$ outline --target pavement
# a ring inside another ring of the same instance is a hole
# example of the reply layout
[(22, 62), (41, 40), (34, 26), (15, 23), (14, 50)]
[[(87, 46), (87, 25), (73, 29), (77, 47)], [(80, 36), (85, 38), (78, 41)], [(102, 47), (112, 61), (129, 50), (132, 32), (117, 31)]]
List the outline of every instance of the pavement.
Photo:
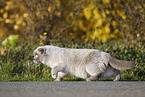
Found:
[(79, 81), (63, 81), (61, 82), (0, 82), (0, 97), (145, 97), (145, 81), (134, 81), (128, 82), (121, 81), (117, 82), (109, 81), (95, 81), (91, 82)]

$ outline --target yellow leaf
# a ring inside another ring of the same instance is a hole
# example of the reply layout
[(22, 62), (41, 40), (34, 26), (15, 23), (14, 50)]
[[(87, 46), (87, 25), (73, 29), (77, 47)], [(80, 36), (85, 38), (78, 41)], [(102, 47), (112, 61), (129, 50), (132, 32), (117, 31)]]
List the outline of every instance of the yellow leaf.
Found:
[(60, 2), (58, 1), (59, 2), (55, 5), (58, 7), (60, 6)]
[(51, 7), (50, 5), (47, 10), (49, 10), (47, 11), (51, 13), (52, 12)]
[(138, 8), (141, 9), (142, 9), (142, 6), (140, 4)]
[(9, 6), (13, 5), (13, 1), (8, 1), (5, 3)]
[(21, 11), (22, 10), (26, 9), (25, 8), (25, 7), (22, 3), (20, 6)]
[(9, 9), (13, 8), (14, 4), (13, 1), (7, 1), (6, 3), (5, 10), (9, 10)]
[(110, 14), (110, 11), (109, 10), (105, 10), (106, 14)]
[(104, 26), (105, 32), (106, 33), (108, 33), (106, 34), (110, 33), (110, 23), (107, 23), (105, 27)]
[(127, 19), (126, 18), (126, 16), (124, 15), (122, 15), (123, 20)]
[(103, 23), (102, 19), (99, 19), (96, 24), (99, 28)]
[(105, 26), (105, 33), (110, 33), (110, 27), (109, 26)]
[(23, 19), (24, 18), (19, 18), (16, 23), (18, 25), (22, 23)]
[(117, 24), (117, 22), (113, 20), (112, 22), (115, 27)]
[(117, 34), (119, 32), (118, 29), (115, 29), (113, 33)]
[(7, 12), (10, 8), (10, 6), (5, 6), (5, 10), (7, 10)]
[(122, 27), (124, 28), (128, 25), (125, 24), (124, 23)]
[(22, 22), (22, 25), (25, 26), (26, 26), (26, 22)]
[(96, 7), (93, 11), (94, 17), (96, 19), (100, 18), (101, 16), (97, 8)]
[(0, 21), (4, 21), (4, 19), (2, 18), (0, 18)]
[(2, 9), (0, 9), (0, 13), (3, 13), (5, 11)]
[(103, 0), (103, 2), (107, 4), (108, 3), (110, 3), (110, 0)]
[(106, 15), (103, 11), (102, 14), (103, 18), (106, 18)]
[(83, 11), (83, 13), (87, 20), (89, 20), (91, 18), (92, 14), (91, 10), (88, 6), (88, 8), (85, 8)]
[(8, 17), (8, 13), (6, 11), (3, 15), (3, 18), (7, 18)]
[(114, 34), (110, 34), (110, 38), (115, 38), (115, 35)]
[(61, 14), (61, 12), (56, 12), (55, 14), (58, 16), (62, 15)]
[(107, 40), (107, 37), (108, 36), (104, 35), (102, 37), (102, 41), (104, 44)]
[(79, 24), (80, 29), (84, 31), (88, 30), (86, 29), (88, 28), (84, 27), (83, 21), (80, 21)]
[(103, 32), (99, 29), (95, 29), (94, 33), (91, 35), (91, 38), (94, 40), (101, 37), (102, 33)]

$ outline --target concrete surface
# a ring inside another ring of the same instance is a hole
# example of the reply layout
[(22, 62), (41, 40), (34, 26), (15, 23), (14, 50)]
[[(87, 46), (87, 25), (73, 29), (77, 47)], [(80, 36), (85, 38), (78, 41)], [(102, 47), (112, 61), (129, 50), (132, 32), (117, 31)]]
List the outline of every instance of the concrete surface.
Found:
[(87, 82), (83, 81), (77, 82), (78, 81), (70, 82), (63, 81), (61, 82), (0, 82), (0, 97), (145, 97), (145, 82), (123, 82), (122, 81), (118, 82), (106, 81), (101, 81)]

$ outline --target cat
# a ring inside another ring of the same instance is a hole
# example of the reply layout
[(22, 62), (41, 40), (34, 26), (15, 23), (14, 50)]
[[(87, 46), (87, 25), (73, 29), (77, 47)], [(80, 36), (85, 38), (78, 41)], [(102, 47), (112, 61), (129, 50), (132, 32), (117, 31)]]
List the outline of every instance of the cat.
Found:
[(70, 74), (70, 75), (85, 79), (87, 80), (85, 81), (94, 81), (100, 78), (110, 78), (114, 77), (116, 78), (112, 81), (119, 81), (121, 78), (121, 74), (120, 70), (131, 69), (135, 66), (134, 65), (133, 62), (129, 61), (127, 61), (119, 60), (114, 57), (108, 53), (99, 50), (93, 49), (80, 49), (62, 48), (59, 47), (48, 45), (44, 46), (40, 46), (35, 49), (33, 54), (34, 56), (34, 63), (43, 63), (43, 64), (48, 66), (51, 67), (51, 74), (54, 79), (57, 79), (54, 81), (62, 81), (62, 79), (66, 76), (64, 75)]

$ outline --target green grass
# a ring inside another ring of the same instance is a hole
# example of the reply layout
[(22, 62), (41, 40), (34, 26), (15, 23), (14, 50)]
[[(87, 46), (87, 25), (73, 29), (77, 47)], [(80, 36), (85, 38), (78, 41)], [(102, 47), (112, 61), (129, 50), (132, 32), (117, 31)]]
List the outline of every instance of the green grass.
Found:
[[(33, 50), (40, 45), (25, 44), (21, 44), (23, 45), (18, 45), (14, 47), (7, 48), (7, 50), (1, 55), (0, 53), (0, 81), (54, 81), (50, 74), (51, 70), (49, 67), (45, 66), (42, 64), (34, 65), (33, 62)], [(143, 43), (139, 42), (137, 44), (133, 44), (130, 42), (127, 43), (123, 42), (121, 40), (119, 41), (113, 41), (108, 43), (104, 43), (86, 42), (63, 42), (65, 41), (57, 42), (51, 42), (48, 44), (61, 47), (74, 48), (79, 48), (98, 49), (111, 54), (115, 57), (121, 60), (127, 60), (132, 61), (135, 63), (135, 67), (134, 69), (121, 71), (122, 77), (122, 81), (145, 81), (145, 56), (144, 51), (145, 53), (145, 45), (144, 47)], [(64, 81), (85, 81), (84, 79), (68, 76), (64, 78)], [(2, 49), (2, 46), (0, 46), (0, 49)], [(106, 79), (107, 80), (113, 80), (111, 79)], [(104, 80), (104, 79), (100, 79), (100, 80)]]

